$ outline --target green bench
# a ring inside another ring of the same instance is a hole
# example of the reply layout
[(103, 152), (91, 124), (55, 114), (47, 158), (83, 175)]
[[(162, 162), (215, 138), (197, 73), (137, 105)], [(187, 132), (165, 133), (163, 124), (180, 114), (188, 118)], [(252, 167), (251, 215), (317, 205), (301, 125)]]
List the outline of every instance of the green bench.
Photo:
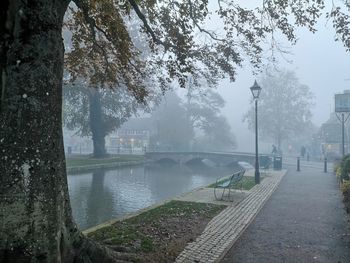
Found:
[(259, 157), (259, 166), (261, 173), (267, 174), (267, 170), (268, 170), (272, 162), (271, 159), (272, 158), (268, 155), (262, 155), (260, 156)]
[(260, 156), (259, 157), (259, 165), (260, 169), (265, 169), (265, 170), (269, 169), (270, 164), (271, 166), (272, 160), (271, 162), (271, 157), (267, 155), (262, 155)]
[[(217, 179), (215, 184), (214, 187), (214, 195), (217, 201), (218, 200), (223, 200), (223, 198), (226, 190), (227, 191), (228, 189), (228, 198), (230, 197), (231, 189), (234, 186), (240, 182), (241, 182), (242, 179), (245, 172), (244, 168), (243, 170), (240, 170), (232, 174), (229, 178), (225, 179), (221, 178)], [(242, 187), (242, 182), (241, 184), (241, 189)], [(221, 195), (220, 193), (221, 191)]]

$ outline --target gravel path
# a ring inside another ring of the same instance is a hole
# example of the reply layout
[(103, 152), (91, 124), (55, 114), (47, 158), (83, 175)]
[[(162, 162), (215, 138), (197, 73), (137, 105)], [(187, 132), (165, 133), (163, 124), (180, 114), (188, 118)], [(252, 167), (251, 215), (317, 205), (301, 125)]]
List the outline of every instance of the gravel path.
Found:
[(280, 184), (278, 188), (252, 223), (229, 251), (221, 262), (242, 262), (246, 263), (253, 262), (259, 263), (302, 262), (350, 262), (350, 228), (349, 217), (343, 210), (342, 197), (337, 185), (335, 176), (331, 173), (323, 173), (323, 163), (313, 163), (308, 166), (306, 162), (301, 164), (301, 172), (296, 172), (295, 165), (287, 167), (289, 171)]

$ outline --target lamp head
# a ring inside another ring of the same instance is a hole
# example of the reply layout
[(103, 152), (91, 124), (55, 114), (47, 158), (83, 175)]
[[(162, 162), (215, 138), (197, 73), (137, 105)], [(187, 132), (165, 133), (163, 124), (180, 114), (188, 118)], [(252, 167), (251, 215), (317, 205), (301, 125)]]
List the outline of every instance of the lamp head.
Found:
[(252, 87), (250, 87), (250, 89), (252, 93), (254, 99), (258, 99), (262, 88), (257, 84), (256, 79)]

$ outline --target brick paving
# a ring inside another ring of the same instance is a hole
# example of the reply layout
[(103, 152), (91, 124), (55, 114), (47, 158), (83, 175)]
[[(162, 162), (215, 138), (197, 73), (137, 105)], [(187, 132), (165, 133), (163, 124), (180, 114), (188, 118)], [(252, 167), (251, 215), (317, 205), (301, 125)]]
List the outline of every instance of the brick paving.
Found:
[(277, 172), (273, 171), (269, 173), (261, 183), (253, 188), (251, 190), (248, 196), (235, 206), (229, 206), (218, 215), (211, 220), (201, 235), (193, 242), (188, 244), (182, 253), (177, 257), (176, 262), (178, 263), (193, 262), (204, 262), (202, 263), (216, 262), (220, 260), (249, 225), (277, 187), (286, 172), (285, 170)]

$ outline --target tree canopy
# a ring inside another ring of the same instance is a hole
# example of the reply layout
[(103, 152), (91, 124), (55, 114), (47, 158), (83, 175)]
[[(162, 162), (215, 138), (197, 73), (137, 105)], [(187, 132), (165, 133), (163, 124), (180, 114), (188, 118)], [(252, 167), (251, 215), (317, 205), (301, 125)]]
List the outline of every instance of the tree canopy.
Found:
[(185, 109), (179, 96), (174, 92), (167, 92), (162, 102), (152, 113), (152, 118), (156, 126), (156, 135), (151, 138), (152, 147), (156, 147), (156, 150), (170, 150), (185, 151), (189, 149), (189, 144), (192, 139), (194, 135), (193, 128), (188, 121)]
[(225, 117), (222, 115), (221, 110), (225, 105), (225, 101), (215, 89), (204, 85), (200, 87), (194, 87), (191, 82), (190, 82), (187, 88), (186, 100), (185, 105), (189, 122), (191, 126), (196, 131), (197, 135), (194, 141), (194, 148), (197, 150), (233, 150), (236, 146), (236, 142), (235, 137)]
[[(270, 72), (263, 76), (259, 83), (262, 89), (259, 99), (258, 115), (259, 125), (258, 125), (261, 136), (267, 138), (272, 139), (276, 145), (277, 143), (279, 150), (283, 141), (293, 135), (297, 135), (303, 133), (307, 129), (311, 127), (311, 108), (313, 104), (313, 95), (308, 86), (299, 83), (298, 79), (294, 72), (286, 70), (280, 72), (276, 71)], [(254, 106), (245, 114), (244, 118), (248, 123), (250, 129), (254, 129), (255, 117)]]
[[(290, 42), (295, 42), (297, 38), (295, 32), (295, 26), (306, 26), (312, 31), (319, 15), (324, 6), (322, 1), (315, 0), (303, 1), (279, 1), (265, 0), (260, 6), (253, 9), (246, 8), (234, 1), (218, 1), (216, 5), (209, 5), (208, 1), (141, 1), (132, 0), (117, 2), (110, 0), (89, 1), (85, 0), (74, 0), (74, 5), (70, 5), (65, 25), (72, 33), (72, 47), (66, 55), (67, 68), (73, 78), (78, 76), (88, 78), (93, 84), (102, 83), (113, 86), (116, 82), (125, 84), (140, 101), (144, 100), (148, 93), (148, 87), (141, 81), (147, 76), (152, 75), (157, 82), (164, 90), (168, 83), (176, 79), (183, 88), (189, 76), (193, 77), (195, 85), (198, 79), (206, 79), (210, 85), (215, 84), (218, 79), (229, 76), (231, 80), (235, 80), (237, 67), (241, 66), (244, 60), (249, 61), (253, 67), (259, 68), (263, 55), (263, 47), (266, 40), (274, 40), (274, 33), (279, 30)], [(211, 30), (208, 21), (214, 16), (216, 27), (221, 24), (222, 30)], [(153, 54), (146, 57), (142, 55), (144, 51)]]
[(236, 145), (235, 138), (226, 119), (221, 113), (221, 109), (225, 102), (219, 94), (209, 87), (202, 87), (194, 90), (189, 86), (187, 96), (182, 100), (175, 92), (167, 92), (164, 100), (152, 114), (152, 118), (155, 122), (157, 133), (152, 139), (152, 145), (160, 150), (177, 150), (181, 151), (194, 150), (232, 150)]

